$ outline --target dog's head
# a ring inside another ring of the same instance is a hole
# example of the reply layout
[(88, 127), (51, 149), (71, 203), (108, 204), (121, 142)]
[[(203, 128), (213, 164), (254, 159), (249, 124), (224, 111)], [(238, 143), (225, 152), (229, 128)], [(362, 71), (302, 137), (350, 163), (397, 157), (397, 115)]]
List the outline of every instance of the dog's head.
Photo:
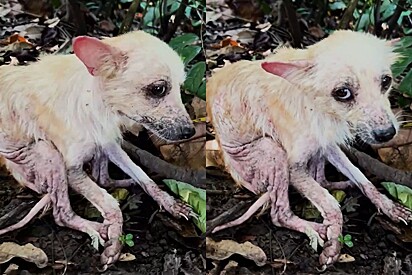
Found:
[(98, 79), (99, 91), (104, 102), (112, 111), (140, 123), (159, 137), (166, 140), (180, 140), (189, 138), (195, 134), (194, 126), (181, 100), (180, 87), (185, 78), (184, 66), (180, 57), (166, 43), (155, 37), (141, 31), (137, 31), (113, 38), (107, 39), (102, 41), (95, 38), (84, 36), (78, 37), (73, 40), (74, 53), (83, 62), (90, 74)]
[(396, 60), (398, 56), (393, 52), (394, 41), (385, 41), (369, 34), (347, 31), (336, 31), (330, 36), (305, 50), (305, 59), (285, 63), (275, 62), (262, 63), (262, 68), (273, 74), (283, 77), (293, 84), (300, 86), (307, 96), (312, 98), (318, 111), (336, 122), (349, 128), (353, 136), (358, 135), (365, 143), (376, 144), (387, 142), (395, 136), (399, 128), (398, 123), (390, 107), (388, 96), (392, 83), (391, 66)]

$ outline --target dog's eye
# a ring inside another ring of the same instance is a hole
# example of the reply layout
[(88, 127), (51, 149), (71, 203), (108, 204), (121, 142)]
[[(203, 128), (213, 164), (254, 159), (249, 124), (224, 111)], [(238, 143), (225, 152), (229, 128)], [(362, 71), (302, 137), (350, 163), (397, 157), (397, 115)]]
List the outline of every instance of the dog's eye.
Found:
[(381, 86), (383, 91), (384, 91), (388, 90), (391, 84), (392, 80), (392, 78), (390, 76), (386, 75), (382, 77), (381, 82)]
[(156, 85), (152, 87), (151, 92), (154, 96), (160, 97), (164, 96), (164, 95), (166, 91), (166, 87), (163, 85)]
[(165, 96), (169, 90), (169, 87), (168, 82), (164, 81), (158, 81), (147, 86), (146, 89), (147, 93), (151, 96), (153, 97), (160, 98)]
[(342, 101), (344, 102), (352, 100), (354, 98), (351, 89), (347, 87), (340, 87), (342, 88), (338, 88), (334, 90), (333, 89), (332, 96), (338, 101)]

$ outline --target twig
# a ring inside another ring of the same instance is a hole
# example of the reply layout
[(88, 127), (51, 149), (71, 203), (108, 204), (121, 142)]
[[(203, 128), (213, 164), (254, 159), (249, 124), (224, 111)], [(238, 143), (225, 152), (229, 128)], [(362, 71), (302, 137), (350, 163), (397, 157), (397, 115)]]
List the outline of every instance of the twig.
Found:
[(161, 39), (167, 43), (169, 42), (175, 33), (182, 20), (183, 19), (185, 14), (185, 10), (188, 4), (188, 0), (182, 0), (182, 1), (175, 15), (175, 18), (173, 23), (169, 28), (167, 32)]
[(238, 216), (239, 213), (245, 206), (251, 204), (249, 203), (244, 201), (240, 201), (240, 202), (230, 209), (222, 213), (213, 219), (208, 221), (207, 222), (207, 230), (205, 234), (205, 235), (209, 235), (213, 230), (216, 227), (224, 223), (230, 219), (234, 217)]
[(345, 150), (349, 157), (359, 164), (358, 165), (368, 172), (375, 175), (383, 180), (392, 181), (412, 188), (412, 172), (403, 171), (389, 166), (373, 158), (368, 155), (353, 148), (349, 150)]
[(123, 142), (123, 147), (127, 153), (131, 155), (131, 157), (137, 160), (142, 166), (146, 167), (149, 173), (155, 173), (161, 176), (166, 178), (170, 178), (189, 183), (197, 187), (205, 188), (206, 170), (202, 169), (194, 170), (194, 169), (176, 166), (165, 161), (137, 147), (126, 141)]
[(398, 148), (407, 146), (412, 145), (412, 141), (408, 141), (410, 142), (407, 142), (399, 144), (390, 144), (379, 147), (378, 148), (378, 149), (387, 148), (393, 148), (398, 149)]
[(382, 32), (382, 28), (380, 20), (380, 15), (381, 1), (376, 1), (376, 5), (374, 11), (374, 22), (375, 20), (374, 28), (374, 32), (376, 36), (380, 37), (380, 36)]
[(404, 7), (406, 3), (406, 0), (399, 0), (399, 1), (393, 14), (391, 18), (388, 22), (388, 28), (384, 30), (383, 35), (384, 37), (389, 38), (390, 38), (390, 36), (397, 25), (397, 22), (400, 16), (404, 10)]
[(338, 29), (347, 29), (349, 25), (349, 22), (352, 20), (354, 11), (358, 3), (358, 0), (353, 0), (349, 6), (346, 10), (343, 16), (341, 21), (339, 22)]
[(140, 4), (140, 0), (134, 0), (130, 6), (128, 11), (120, 27), (119, 34), (122, 34), (129, 31), (132, 25), (134, 17)]
[(293, 41), (293, 45), (296, 47), (301, 47), (302, 39), (301, 41), (302, 37), (300, 27), (297, 17), (296, 12), (291, 3), (290, 0), (283, 0), (283, 6), (284, 6), (288, 21), (289, 25), (289, 29), (292, 36)]

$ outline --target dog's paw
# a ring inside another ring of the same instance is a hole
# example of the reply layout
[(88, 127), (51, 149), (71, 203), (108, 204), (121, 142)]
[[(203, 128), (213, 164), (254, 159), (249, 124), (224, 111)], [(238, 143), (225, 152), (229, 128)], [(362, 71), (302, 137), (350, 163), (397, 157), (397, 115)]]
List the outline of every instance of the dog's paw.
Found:
[(327, 241), (324, 245), (323, 250), (320, 256), (319, 261), (322, 266), (327, 266), (332, 264), (338, 260), (340, 254), (341, 246), (342, 246), (338, 239), (332, 239)]
[(99, 271), (106, 271), (108, 267), (114, 263), (119, 259), (122, 247), (122, 245), (119, 239), (118, 238), (116, 239), (111, 239), (105, 243), (105, 248), (100, 258), (102, 266), (101, 270)]

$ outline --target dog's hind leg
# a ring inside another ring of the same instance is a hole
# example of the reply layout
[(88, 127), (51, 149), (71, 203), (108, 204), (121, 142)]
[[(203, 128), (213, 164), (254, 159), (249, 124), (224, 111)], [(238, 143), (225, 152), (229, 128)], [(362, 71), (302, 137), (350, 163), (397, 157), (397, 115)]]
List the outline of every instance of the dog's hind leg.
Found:
[[(249, 143), (238, 146), (229, 145), (225, 140), (221, 140), (222, 150), (225, 156), (225, 162), (228, 166), (230, 172), (234, 179), (241, 179), (239, 183), (243, 185), (247, 183), (246, 187), (253, 192), (258, 193), (268, 193), (271, 206), (271, 215), (272, 221), (276, 226), (280, 226), (295, 230), (307, 234), (311, 239), (315, 238), (322, 246), (324, 237), (326, 238), (326, 229), (322, 224), (307, 221), (300, 218), (293, 213), (290, 207), (288, 191), (289, 183), (289, 174), (287, 156), (285, 151), (279, 143), (268, 137), (262, 137)], [(245, 212), (250, 214), (250, 211)]]
[(39, 210), (40, 206), (45, 206), (47, 200), (49, 201), (52, 207), (54, 219), (58, 225), (65, 226), (82, 231), (89, 234), (95, 242), (99, 240), (102, 244), (106, 233), (102, 224), (86, 220), (75, 214), (71, 207), (68, 194), (68, 187), (66, 169), (64, 162), (61, 155), (51, 142), (43, 140), (35, 142), (31, 140), (22, 140), (14, 141), (3, 133), (0, 136), (0, 153), (7, 161), (6, 165), (9, 167), (13, 176), (22, 184), (41, 194), (46, 194), (47, 199), (42, 199), (41, 203), (36, 205), (38, 207), (23, 219), (26, 224)]

